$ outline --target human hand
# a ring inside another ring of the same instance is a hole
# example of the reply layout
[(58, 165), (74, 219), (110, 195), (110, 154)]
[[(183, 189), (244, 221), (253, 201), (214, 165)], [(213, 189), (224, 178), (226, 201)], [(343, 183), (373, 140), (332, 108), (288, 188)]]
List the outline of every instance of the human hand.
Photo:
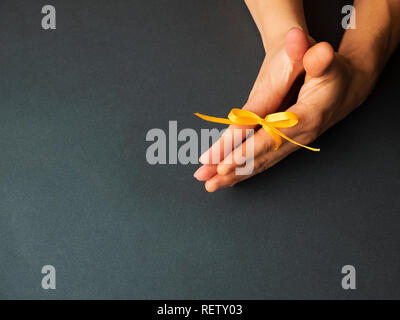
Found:
[[(372, 89), (374, 82), (366, 80), (372, 77), (366, 77), (364, 73), (343, 56), (335, 52), (328, 43), (324, 42), (316, 45), (308, 50), (304, 56), (303, 62), (306, 73), (305, 82), (300, 91), (297, 103), (287, 110), (296, 114), (300, 122), (294, 127), (281, 130), (284, 134), (301, 143), (308, 144), (330, 127), (342, 119), (362, 103)], [(234, 159), (239, 159), (245, 147), (237, 148), (225, 156), (223, 161), (214, 166), (216, 173), (211, 176), (205, 173), (211, 172), (210, 165), (205, 165), (199, 169), (198, 180), (206, 180), (205, 186), (208, 192), (212, 192), (224, 187), (231, 186), (254, 175), (266, 170), (300, 147), (288, 142), (284, 142), (277, 151), (273, 151), (275, 143), (271, 136), (267, 134), (265, 130), (259, 129), (253, 136), (249, 138), (254, 146), (254, 154), (246, 155), (246, 162), (253, 161), (254, 170), (248, 175), (237, 175), (235, 170), (238, 166)], [(265, 116), (260, 110), (255, 108), (255, 113), (261, 116)], [(243, 145), (249, 142), (243, 141)]]
[[(277, 39), (269, 43), (270, 50), (268, 51), (247, 102), (243, 108), (253, 112), (262, 117), (274, 112), (278, 109), (287, 95), (295, 80), (304, 70), (303, 65), (303, 57), (308, 48), (312, 39), (307, 36), (304, 31), (298, 28), (294, 28), (289, 31), (284, 39)], [(246, 136), (246, 129), (255, 128), (250, 126), (240, 126), (231, 125), (217, 142), (200, 158), (200, 162), (206, 164), (195, 173), (195, 177), (201, 181), (209, 180), (217, 174), (217, 164), (222, 160), (235, 148), (234, 141), (242, 141)], [(260, 133), (262, 136), (268, 136), (266, 132)], [(244, 130), (236, 130), (240, 128)]]

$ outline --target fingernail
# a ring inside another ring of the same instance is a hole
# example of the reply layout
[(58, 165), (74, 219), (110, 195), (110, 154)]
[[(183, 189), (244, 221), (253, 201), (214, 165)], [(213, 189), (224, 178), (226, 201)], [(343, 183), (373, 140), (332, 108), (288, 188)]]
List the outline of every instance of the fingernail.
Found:
[(197, 169), (193, 175), (194, 178), (198, 179), (198, 174), (201, 168), (201, 167)]
[(203, 153), (200, 157), (198, 161), (203, 164), (206, 164), (208, 160), (208, 152), (204, 152), (206, 153)]

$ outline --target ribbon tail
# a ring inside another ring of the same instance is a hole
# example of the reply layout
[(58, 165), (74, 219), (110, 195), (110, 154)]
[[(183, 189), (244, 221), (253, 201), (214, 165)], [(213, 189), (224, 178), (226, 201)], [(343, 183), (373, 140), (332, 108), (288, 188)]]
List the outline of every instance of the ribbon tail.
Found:
[(308, 149), (312, 151), (318, 152), (321, 150), (317, 148), (313, 148), (299, 143), (283, 134), (282, 132), (273, 127), (269, 126), (270, 129), (275, 133), (285, 139), (294, 144), (304, 148)]
[(204, 120), (217, 123), (228, 124), (236, 124), (231, 121), (231, 120), (224, 118), (214, 117), (201, 114), (197, 113), (195, 113), (193, 114)]
[(268, 135), (269, 133), (274, 140), (275, 142), (274, 152), (275, 151), (279, 148), (282, 143), (282, 139), (281, 139), (280, 135), (279, 135), (272, 130), (268, 125), (262, 125), (263, 129), (267, 131)]

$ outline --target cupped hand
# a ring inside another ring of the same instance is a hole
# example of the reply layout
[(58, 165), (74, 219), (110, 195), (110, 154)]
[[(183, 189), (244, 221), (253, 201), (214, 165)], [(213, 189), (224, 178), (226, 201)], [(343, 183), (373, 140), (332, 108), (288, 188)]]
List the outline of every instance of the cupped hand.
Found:
[[(334, 51), (330, 44), (322, 42), (309, 49), (305, 54), (302, 60), (306, 73), (305, 82), (300, 91), (296, 104), (286, 110), (296, 114), (300, 122), (294, 127), (281, 130), (284, 134), (300, 143), (308, 145), (327, 129), (342, 119), (362, 103), (372, 89), (372, 84), (364, 79), (366, 78), (362, 71), (354, 67), (349, 60)], [(199, 169), (198, 180), (205, 180), (207, 191), (212, 192), (224, 187), (231, 186), (254, 175), (264, 171), (277, 163), (299, 147), (285, 140), (278, 150), (274, 151), (275, 143), (271, 136), (264, 129), (260, 129), (252, 136), (243, 142), (242, 148), (237, 148), (225, 156), (221, 162), (214, 166), (206, 165)], [(245, 144), (251, 142), (254, 146), (254, 154), (246, 155), (246, 161), (252, 161), (253, 171), (247, 175), (237, 175), (235, 170), (239, 165), (234, 161), (241, 158), (236, 153), (242, 154)], [(255, 112), (261, 116), (265, 116), (257, 106)], [(216, 173), (211, 174), (211, 168), (215, 168)], [(268, 114), (274, 110), (266, 108)]]
[[(265, 117), (267, 114), (276, 112), (285, 98), (297, 77), (304, 71), (303, 64), (303, 57), (310, 44), (313, 40), (306, 35), (304, 31), (298, 28), (294, 28), (289, 31), (284, 39), (277, 40), (269, 46), (268, 51), (247, 101), (243, 109), (251, 111), (255, 113), (261, 117)], [(207, 151), (200, 158), (200, 162), (204, 165), (198, 169), (194, 175), (199, 181), (206, 181), (211, 179), (215, 176), (217, 179), (217, 165), (235, 149), (234, 141), (243, 141), (246, 137), (246, 130), (255, 128), (251, 126), (240, 126), (230, 125), (218, 141)], [(214, 189), (209, 187), (209, 182), (206, 186), (210, 192)], [(259, 135), (268, 135), (260, 132)]]

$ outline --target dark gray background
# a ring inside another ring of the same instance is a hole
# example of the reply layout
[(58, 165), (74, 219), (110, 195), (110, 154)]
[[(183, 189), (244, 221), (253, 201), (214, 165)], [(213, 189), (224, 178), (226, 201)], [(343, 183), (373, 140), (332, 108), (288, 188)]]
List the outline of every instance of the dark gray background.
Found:
[[(42, 1), (2, 0), (0, 6), (0, 298), (144, 298), (212, 299), (315, 298), (400, 298), (400, 225), (399, 177), (400, 149), (398, 76), (400, 69), (399, 55), (392, 58), (372, 95), (362, 107), (315, 142), (322, 150), (319, 154), (300, 150), (266, 172), (233, 188), (210, 194), (192, 177), (197, 165), (150, 166), (146, 161), (146, 131), (156, 127), (167, 130), (169, 120), (177, 120), (179, 129), (214, 127), (194, 117), (193, 112), (220, 115), (245, 101), (263, 57), (263, 49), (255, 26), (243, 2), (230, 0), (50, 1), (57, 8), (57, 31), (43, 31), (40, 26)], [(347, 1), (306, 1), (306, 8), (312, 35), (318, 40), (329, 40), (337, 45), (341, 34), (341, 7)], [(357, 291), (344, 291), (341, 287), (341, 267), (348, 263), (357, 268)], [(41, 290), (41, 267), (48, 263), (57, 268), (57, 290)]]

